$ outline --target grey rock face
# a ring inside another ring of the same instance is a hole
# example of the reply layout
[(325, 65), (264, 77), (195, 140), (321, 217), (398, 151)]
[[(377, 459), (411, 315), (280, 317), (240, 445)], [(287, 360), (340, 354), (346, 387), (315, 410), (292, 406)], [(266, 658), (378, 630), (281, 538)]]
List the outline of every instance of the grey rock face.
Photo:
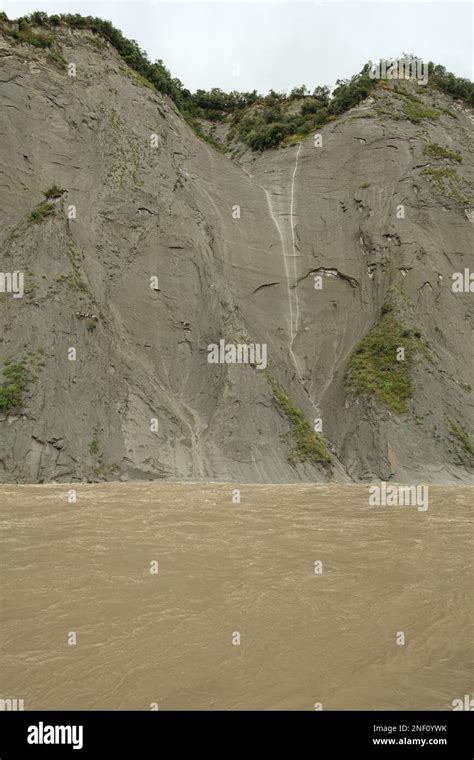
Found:
[[(0, 292), (1, 325), (0, 362), (26, 360), (33, 375), (20, 413), (0, 412), (0, 477), (3, 482), (70, 481), (86, 479), (191, 479), (274, 482), (387, 479), (415, 482), (474, 482), (473, 458), (449, 430), (448, 419), (473, 431), (474, 292), (453, 293), (452, 274), (474, 269), (472, 213), (465, 203), (441, 192), (422, 170), (434, 163), (422, 152), (429, 141), (461, 152), (464, 161), (456, 169), (463, 183), (474, 182), (472, 113), (439, 94), (437, 103), (457, 114), (415, 124), (383, 115), (377, 96), (321, 129), (322, 147), (316, 147), (313, 134), (296, 146), (242, 157), (240, 166), (202, 142), (183, 120), (172, 102), (141, 85), (110, 45), (98, 50), (88, 32), (60, 33), (65, 59), (76, 64), (76, 77), (69, 76), (41, 51), (0, 38), (1, 272), (24, 272), (25, 297)], [(405, 296), (409, 321), (421, 331), (431, 348), (433, 361), (417, 355), (413, 377), (415, 391), (406, 414), (397, 415), (372, 399), (348, 397), (343, 380), (350, 355), (374, 323), (391, 287)], [(208, 346), (220, 341), (266, 345), (268, 369), (309, 422), (322, 418), (324, 439), (333, 456), (332, 468), (289, 461), (288, 421), (274, 399), (266, 370), (245, 364), (209, 364)], [(62, 191), (39, 221), (30, 219), (31, 212), (45, 202), (44, 192), (55, 185)]]

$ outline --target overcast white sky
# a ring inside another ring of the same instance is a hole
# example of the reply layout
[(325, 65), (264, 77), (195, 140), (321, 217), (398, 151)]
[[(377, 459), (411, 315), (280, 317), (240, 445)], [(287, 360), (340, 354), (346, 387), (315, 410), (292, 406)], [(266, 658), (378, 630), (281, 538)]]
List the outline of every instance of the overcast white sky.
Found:
[(473, 3), (449, 0), (398, 2), (387, 0), (377, 2), (332, 0), (272, 1), (255, 2), (251, 0), (202, 2), (185, 0), (137, 2), (131, 0), (83, 2), (61, 2), (0, 0), (0, 6), (11, 19), (38, 9), (53, 13), (67, 12), (98, 16), (109, 20), (128, 37), (136, 40), (152, 60), (161, 58), (169, 69), (190, 89), (219, 87), (225, 90), (288, 90), (303, 83), (310, 87), (326, 84), (332, 86), (337, 79), (348, 77), (359, 71), (366, 61), (398, 56), (403, 52), (416, 54), (424, 59), (439, 62), (459, 76), (473, 78)]

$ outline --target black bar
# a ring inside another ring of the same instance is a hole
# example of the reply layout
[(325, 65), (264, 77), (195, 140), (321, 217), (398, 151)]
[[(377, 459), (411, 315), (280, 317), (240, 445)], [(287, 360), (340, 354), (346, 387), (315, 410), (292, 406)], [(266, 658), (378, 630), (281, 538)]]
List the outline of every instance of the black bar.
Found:
[[(195, 753), (220, 748), (219, 756), (223, 756), (242, 747), (243, 759), (247, 757), (257, 741), (267, 754), (273, 747), (280, 757), (285, 745), (290, 749), (290, 758), (338, 758), (341, 754), (350, 752), (349, 757), (363, 757), (454, 758), (458, 760), (473, 760), (474, 752), (472, 712), (379, 711), (263, 712), (226, 711), (198, 712), (159, 711), (153, 712), (48, 712), (0, 712), (0, 760), (14, 760), (25, 757), (87, 758), (138, 757), (157, 757), (191, 751)], [(43, 742), (35, 744), (28, 742), (28, 737)], [(50, 737), (61, 743), (49, 744)]]

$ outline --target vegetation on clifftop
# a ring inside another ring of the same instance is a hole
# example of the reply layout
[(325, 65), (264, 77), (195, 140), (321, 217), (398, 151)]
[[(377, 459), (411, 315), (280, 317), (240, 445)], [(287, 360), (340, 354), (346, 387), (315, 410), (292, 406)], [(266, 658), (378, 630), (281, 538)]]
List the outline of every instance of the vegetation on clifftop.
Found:
[[(77, 14), (56, 14), (49, 16), (43, 12), (38, 11), (10, 22), (5, 14), (0, 12), (0, 30), (20, 42), (25, 42), (41, 47), (52, 47), (54, 39), (50, 31), (59, 27), (87, 30), (99, 36), (113, 46), (136, 75), (137, 81), (171, 97), (187, 121), (195, 130), (198, 135), (220, 149), (225, 150), (233, 140), (237, 139), (254, 150), (260, 151), (283, 144), (295, 144), (305, 136), (362, 102), (378, 86), (378, 81), (369, 76), (369, 63), (350, 79), (338, 80), (332, 94), (327, 86), (317, 86), (311, 91), (304, 85), (294, 88), (289, 94), (272, 91), (265, 96), (252, 92), (224, 92), (218, 88), (191, 93), (178, 78), (174, 78), (160, 59), (152, 63), (136, 41), (128, 39), (108, 21), (99, 18)], [(474, 106), (474, 85), (469, 80), (457, 77), (442, 66), (429, 62), (428, 67), (429, 83), (452, 97)], [(423, 102), (413, 94), (399, 88), (399, 96), (403, 98), (403, 116), (416, 124), (424, 118), (438, 118), (443, 111)], [(228, 130), (224, 143), (217, 141), (210, 130), (203, 130), (202, 122), (210, 124), (226, 123)], [(59, 61), (63, 62), (58, 51), (51, 51)]]

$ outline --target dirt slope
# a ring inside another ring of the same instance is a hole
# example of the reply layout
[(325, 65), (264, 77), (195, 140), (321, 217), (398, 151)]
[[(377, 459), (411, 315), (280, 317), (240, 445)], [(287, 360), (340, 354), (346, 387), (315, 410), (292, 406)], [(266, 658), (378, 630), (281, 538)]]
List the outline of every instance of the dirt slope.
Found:
[[(400, 116), (405, 97), (381, 86), (364, 104), (322, 128), (322, 148), (311, 134), (298, 145), (257, 155), (244, 153), (240, 166), (196, 137), (171, 101), (140, 83), (112, 47), (88, 32), (56, 31), (65, 60), (76, 64), (75, 78), (43, 51), (0, 35), (0, 218), (1, 272), (25, 272), (25, 297), (0, 292), (2, 329), (0, 368), (25, 361), (28, 375), (20, 408), (0, 410), (0, 479), (5, 482), (69, 481), (79, 479), (164, 478), (279, 482), (384, 479), (433, 482), (474, 481), (474, 459), (468, 448), (474, 424), (473, 292), (452, 292), (452, 274), (474, 268), (471, 202), (473, 171), (472, 112), (443, 95), (430, 93), (424, 100), (441, 113), (414, 123)], [(417, 351), (412, 365), (413, 396), (402, 414), (373, 397), (351, 393), (344, 378), (351, 355), (376, 322), (387, 297), (395, 302), (400, 322), (420, 335), (426, 350)], [(267, 345), (268, 371), (245, 365), (208, 364), (208, 345), (223, 340)], [(301, 409), (310, 425), (322, 418), (322, 437), (333, 459), (329, 466), (305, 455), (304, 441), (289, 436), (292, 409)], [(427, 155), (425, 148), (434, 143), (462, 155), (462, 161)], [(277, 382), (289, 399), (286, 413), (274, 395)], [(55, 185), (61, 192), (49, 200), (43, 194)], [(315, 289), (316, 276), (322, 276), (322, 289)]]

